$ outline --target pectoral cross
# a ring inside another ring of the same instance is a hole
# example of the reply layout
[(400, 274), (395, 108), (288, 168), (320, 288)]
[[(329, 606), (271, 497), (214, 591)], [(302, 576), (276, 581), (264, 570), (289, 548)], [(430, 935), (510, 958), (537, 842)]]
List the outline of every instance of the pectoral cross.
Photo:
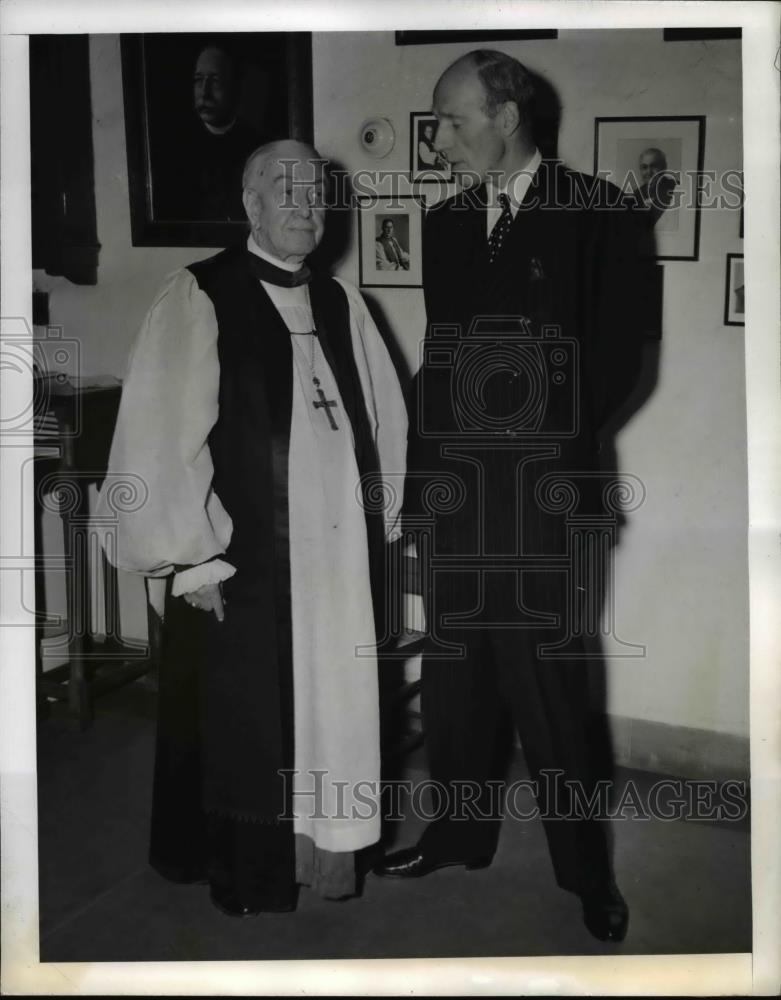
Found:
[(319, 401), (313, 401), (313, 405), (316, 409), (323, 408), (327, 417), (332, 430), (338, 430), (338, 426), (329, 408), (338, 406), (337, 401), (327, 399), (323, 390), (320, 385), (320, 380), (316, 378), (312, 378), (314, 383)]

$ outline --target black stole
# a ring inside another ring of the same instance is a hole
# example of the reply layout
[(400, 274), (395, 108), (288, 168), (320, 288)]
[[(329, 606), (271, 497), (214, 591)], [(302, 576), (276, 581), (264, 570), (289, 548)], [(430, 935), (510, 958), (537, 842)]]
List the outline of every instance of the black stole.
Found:
[[(222, 585), (227, 604), (224, 624), (208, 615), (207, 667), (204, 679), (202, 705), (204, 808), (243, 820), (276, 823), (291, 815), (292, 780), (281, 773), (294, 768), (294, 735), (288, 491), (287, 471), (292, 407), (292, 349), (290, 333), (254, 274), (247, 249), (236, 247), (189, 268), (214, 305), (219, 332), (218, 349), (220, 367), (219, 416), (208, 440), (214, 465), (213, 488), (233, 520), (233, 535), (225, 557), (238, 571)], [(379, 466), (351, 344), (349, 305), (342, 289), (331, 277), (315, 275), (310, 284), (310, 296), (319, 338), (336, 380), (345, 413), (352, 426), (362, 483), (378, 473)], [(382, 610), (384, 531), (381, 516), (366, 512), (374, 609)]]

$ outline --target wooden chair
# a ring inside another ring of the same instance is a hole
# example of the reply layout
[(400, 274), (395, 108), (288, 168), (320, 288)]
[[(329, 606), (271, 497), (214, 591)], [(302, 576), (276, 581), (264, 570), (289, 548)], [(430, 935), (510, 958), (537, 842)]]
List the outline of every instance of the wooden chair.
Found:
[[(420, 708), (410, 706), (420, 694), (420, 679), (399, 683), (384, 699), (382, 728), (384, 733), (389, 734), (383, 743), (383, 759), (392, 760), (410, 753), (422, 745), (425, 739)], [(421, 653), (425, 644), (426, 634), (414, 628), (404, 627), (394, 649), (394, 659), (404, 662)], [(421, 578), (418, 559), (404, 554), (402, 566), (403, 578), (402, 590), (404, 594), (422, 596)]]

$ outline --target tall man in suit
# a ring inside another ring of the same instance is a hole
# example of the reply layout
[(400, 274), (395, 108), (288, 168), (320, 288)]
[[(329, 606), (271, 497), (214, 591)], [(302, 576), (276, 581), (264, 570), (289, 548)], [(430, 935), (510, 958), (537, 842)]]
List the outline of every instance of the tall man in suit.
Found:
[(629, 911), (614, 881), (604, 824), (578, 810), (578, 798), (592, 794), (597, 776), (584, 642), (573, 622), (593, 595), (572, 586), (574, 570), (564, 507), (576, 505), (578, 515), (598, 516), (603, 499), (598, 469), (599, 430), (635, 384), (641, 364), (640, 328), (632, 316), (636, 270), (634, 218), (616, 205), (618, 189), (541, 159), (532, 135), (533, 83), (523, 65), (499, 51), (471, 51), (448, 68), (435, 87), (433, 109), (438, 121), (435, 144), (462, 183), (462, 192), (427, 212), (423, 264), (427, 324), (424, 358), (414, 386), (409, 440), (406, 509), (409, 524), (428, 531), (436, 572), (424, 572), (430, 639), (422, 664), (422, 703), (431, 777), (446, 791), (447, 810), (427, 827), (417, 845), (390, 854), (374, 868), (378, 875), (401, 878), (421, 877), (443, 866), (486, 867), (495, 853), (502, 815), (491, 784), (500, 777), (498, 732), (508, 712), (519, 733), (532, 778), (538, 782), (538, 801), (558, 885), (579, 895), (587, 928), (601, 940), (624, 938)]

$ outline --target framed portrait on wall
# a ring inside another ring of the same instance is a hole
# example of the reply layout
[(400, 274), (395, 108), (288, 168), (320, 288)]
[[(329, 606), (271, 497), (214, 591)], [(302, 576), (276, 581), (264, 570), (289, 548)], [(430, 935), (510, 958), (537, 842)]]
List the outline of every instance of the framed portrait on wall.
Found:
[(744, 258), (743, 254), (728, 253), (726, 261), (724, 320), (724, 326), (745, 326), (745, 295), (744, 272)]
[(594, 172), (607, 179), (631, 197), (647, 223), (647, 255), (662, 260), (698, 260), (705, 121), (703, 116), (595, 118)]
[(364, 287), (422, 287), (422, 211), (419, 201), (411, 195), (358, 199), (359, 223), (360, 285)]
[(311, 36), (307, 33), (270, 33), (198, 34), (193, 33), (121, 35), (121, 45), (132, 241), (135, 246), (226, 246), (242, 238), (248, 229), (241, 199), (241, 174), (248, 154), (266, 141), (290, 136), (312, 142)]
[(437, 118), (429, 112), (410, 112), (410, 182), (438, 181), (451, 181), (451, 168), (449, 163), (434, 147), (433, 141), (436, 133)]

